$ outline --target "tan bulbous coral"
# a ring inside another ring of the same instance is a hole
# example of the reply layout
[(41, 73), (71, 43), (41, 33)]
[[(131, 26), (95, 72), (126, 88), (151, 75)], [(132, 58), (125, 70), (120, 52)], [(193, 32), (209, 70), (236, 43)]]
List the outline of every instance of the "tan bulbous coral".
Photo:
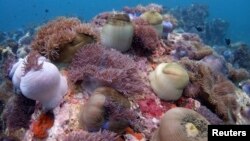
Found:
[(163, 31), (163, 27), (162, 22), (163, 22), (163, 18), (161, 14), (153, 10), (149, 10), (151, 11), (148, 11), (142, 14), (140, 17), (146, 21), (155, 28), (158, 34), (159, 35), (161, 36)]
[[(97, 131), (103, 128), (106, 129), (113, 131), (118, 132), (125, 129), (128, 125), (123, 123), (127, 123), (125, 122), (115, 122), (108, 119), (107, 118), (105, 114), (109, 114), (105, 108), (105, 104), (107, 100), (111, 100), (114, 101), (121, 106), (125, 108), (130, 108), (130, 104), (128, 100), (115, 90), (111, 88), (107, 87), (100, 87), (95, 90), (90, 98), (87, 103), (82, 109), (82, 114), (81, 112), (79, 116), (80, 120), (80, 123), (82, 127), (90, 131)], [(107, 124), (109, 125), (104, 125)], [(106, 126), (108, 127), (103, 127)]]
[(187, 71), (180, 65), (176, 63), (162, 63), (158, 65), (154, 71), (150, 73), (149, 78), (151, 86), (154, 91), (157, 95), (159, 97), (164, 100), (176, 100), (180, 98), (182, 94), (183, 90), (187, 85), (189, 81), (189, 77)]
[(107, 24), (105, 24), (102, 28), (100, 35), (101, 37), (101, 43), (107, 47), (116, 49), (122, 52), (127, 51), (131, 46), (134, 30), (134, 29), (127, 14), (115, 13), (117, 14), (113, 14), (108, 20)]
[(86, 44), (91, 43), (95, 41), (98, 41), (98, 35), (90, 25), (81, 23), (81, 21), (76, 18), (66, 18), (62, 17), (50, 22), (44, 26), (39, 29), (31, 46), (34, 50), (37, 50), (40, 54), (45, 56), (49, 58), (51, 60), (57, 62), (69, 63), (70, 62), (72, 57), (79, 48)]
[(159, 128), (157, 129), (152, 138), (151, 141), (207, 141), (207, 135), (209, 122), (202, 116), (198, 113), (192, 110), (184, 108), (178, 107), (176, 108), (170, 109), (170, 110), (166, 112), (162, 119), (161, 119)]

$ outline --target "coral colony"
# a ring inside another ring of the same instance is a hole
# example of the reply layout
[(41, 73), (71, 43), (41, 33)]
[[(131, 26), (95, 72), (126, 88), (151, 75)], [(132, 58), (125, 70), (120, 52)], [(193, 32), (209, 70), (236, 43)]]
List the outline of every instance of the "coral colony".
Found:
[[(222, 47), (210, 46), (204, 43), (221, 45), (220, 37), (224, 36), (223, 32), (216, 32), (220, 30), (226, 31), (227, 23), (218, 19), (208, 23), (211, 29), (202, 29), (207, 26), (204, 22), (208, 15), (207, 7), (199, 5), (193, 5), (189, 8), (170, 10), (164, 10), (161, 5), (151, 4), (147, 6), (139, 5), (133, 8), (127, 7), (120, 11), (102, 13), (93, 18), (90, 22), (84, 23), (76, 18), (59, 17), (41, 26), (35, 31), (29, 31), (18, 38), (11, 41), (5, 40), (6, 34), (1, 35), (1, 58), (2, 72), (0, 90), (0, 108), (1, 116), (0, 120), (1, 140), (28, 141), (38, 140), (89, 141), (189, 141), (197, 140), (207, 141), (208, 124), (250, 124), (250, 76), (247, 70), (250, 66), (246, 61), (250, 53), (245, 44), (241, 43), (232, 44), (231, 50)], [(197, 23), (197, 27), (191, 27), (191, 23)], [(206, 38), (205, 43), (200, 38)], [(197, 32), (191, 33), (194, 28)], [(209, 36), (204, 32), (210, 32)]]

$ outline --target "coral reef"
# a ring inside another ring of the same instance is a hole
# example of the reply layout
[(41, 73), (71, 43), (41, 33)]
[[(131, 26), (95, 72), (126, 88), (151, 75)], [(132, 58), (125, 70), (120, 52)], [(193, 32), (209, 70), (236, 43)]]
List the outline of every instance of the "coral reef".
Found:
[(173, 141), (171, 140), (180, 141), (188, 141), (197, 140), (206, 141), (207, 139), (208, 126), (210, 123), (202, 116), (196, 112), (192, 110), (184, 108), (181, 108), (177, 107), (179, 108), (174, 108), (166, 112), (162, 119), (161, 119), (159, 128), (154, 134), (154, 135), (151, 140), (154, 141)]
[[(207, 124), (250, 124), (250, 82), (249, 65), (248, 61), (250, 49), (245, 43), (238, 42), (225, 46), (220, 46), (224, 41), (228, 26), (227, 22), (221, 19), (213, 20), (208, 20), (208, 7), (204, 5), (194, 5), (173, 10), (169, 10), (157, 4), (151, 4), (147, 6), (139, 5), (133, 8), (126, 7), (121, 11), (110, 11), (99, 14), (88, 23), (83, 23), (76, 18), (68, 18), (62, 17), (51, 21), (40, 27), (20, 30), (12, 33), (5, 32), (0, 34), (0, 63), (2, 68), (0, 78), (0, 114), (3, 110), (3, 115), (0, 119), (1, 139), (10, 140), (12, 136), (24, 141), (43, 140), (53, 141), (57, 140), (118, 141), (141, 141), (150, 140), (154, 141), (181, 140), (207, 140)], [(211, 46), (206, 44), (219, 44)], [(56, 66), (60, 67), (61, 71)]]
[[(179, 7), (169, 10), (169, 14), (170, 12), (178, 21), (178, 27), (182, 28), (185, 32), (189, 32), (198, 34), (203, 40), (206, 44), (213, 45), (215, 44), (220, 45), (224, 45), (224, 40), (226, 36), (228, 28), (229, 28), (229, 24), (227, 21), (220, 19), (219, 18), (210, 20), (208, 19), (209, 15), (208, 7), (207, 5), (197, 4), (192, 4), (192, 5), (185, 7)], [(200, 27), (203, 31), (197, 31), (196, 27)]]
[(97, 32), (92, 29), (90, 25), (81, 23), (79, 19), (73, 18), (66, 18), (62, 17), (50, 22), (46, 25), (40, 28), (31, 46), (33, 50), (37, 50), (40, 54), (45, 56), (54, 61), (56, 61), (68, 63), (70, 62), (72, 57), (79, 48), (86, 44), (93, 42), (99, 38)]
[(109, 49), (97, 44), (90, 44), (79, 50), (76, 54), (69, 68), (69, 79), (75, 83), (78, 82), (82, 83), (83, 82), (91, 88), (94, 89), (100, 86), (108, 86), (114, 88), (123, 94), (127, 96), (135, 94), (139, 94), (143, 92), (145, 88), (145, 84), (141, 81), (140, 75), (137, 68), (137, 64), (128, 56), (122, 54), (115, 50)]

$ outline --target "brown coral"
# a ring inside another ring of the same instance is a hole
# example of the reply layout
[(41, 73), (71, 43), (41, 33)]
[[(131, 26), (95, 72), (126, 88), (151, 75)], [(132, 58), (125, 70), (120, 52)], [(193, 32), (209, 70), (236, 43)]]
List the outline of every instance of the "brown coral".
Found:
[(229, 79), (230, 79), (234, 82), (236, 83), (242, 81), (242, 80), (246, 80), (246, 79), (250, 78), (250, 74), (247, 70), (243, 69), (239, 69), (233, 68), (234, 67), (230, 64), (227, 65), (229, 70), (229, 74), (227, 75), (229, 75)]
[(64, 62), (68, 62), (70, 61), (72, 56), (82, 45), (93, 42), (94, 40), (98, 40), (98, 36), (94, 30), (90, 26), (86, 24), (82, 24), (79, 19), (73, 18), (66, 18), (62, 17), (50, 22), (46, 25), (40, 28), (31, 46), (34, 50), (36, 50), (41, 54), (45, 56), (54, 61)]
[(159, 56), (163, 54), (164, 54), (165, 50), (166, 50), (163, 43), (162, 43), (158, 34), (154, 27), (153, 27), (143, 20), (142, 19), (138, 19), (133, 23), (134, 25), (134, 35), (132, 45), (135, 50), (139, 55), (143, 55), (148, 56), (148, 55)]
[[(188, 91), (192, 91), (191, 90), (196, 92), (196, 95), (192, 94), (184, 93), (189, 97), (195, 97), (204, 100), (204, 104), (213, 109), (215, 109), (215, 112), (225, 121), (231, 120), (229, 116), (229, 114), (233, 118), (236, 116), (234, 112), (235, 109), (236, 111), (238, 104), (237, 106), (235, 91), (235, 87), (226, 77), (221, 74), (214, 73), (209, 67), (202, 63), (193, 61), (186, 58), (187, 59), (183, 59), (179, 62), (184, 65), (189, 72), (190, 80), (191, 84), (196, 84), (196, 86), (190, 90)], [(191, 88), (186, 88), (189, 89)]]

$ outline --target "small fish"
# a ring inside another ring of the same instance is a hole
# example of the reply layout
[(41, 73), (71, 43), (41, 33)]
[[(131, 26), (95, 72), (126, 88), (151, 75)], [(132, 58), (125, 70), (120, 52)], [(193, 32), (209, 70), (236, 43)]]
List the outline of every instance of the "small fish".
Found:
[(48, 13), (50, 11), (47, 9), (45, 9), (45, 13)]
[(230, 46), (231, 44), (231, 39), (227, 38), (225, 38), (225, 42), (227, 46)]
[(203, 30), (204, 29), (200, 26), (197, 26), (195, 27), (198, 32), (202, 32)]

